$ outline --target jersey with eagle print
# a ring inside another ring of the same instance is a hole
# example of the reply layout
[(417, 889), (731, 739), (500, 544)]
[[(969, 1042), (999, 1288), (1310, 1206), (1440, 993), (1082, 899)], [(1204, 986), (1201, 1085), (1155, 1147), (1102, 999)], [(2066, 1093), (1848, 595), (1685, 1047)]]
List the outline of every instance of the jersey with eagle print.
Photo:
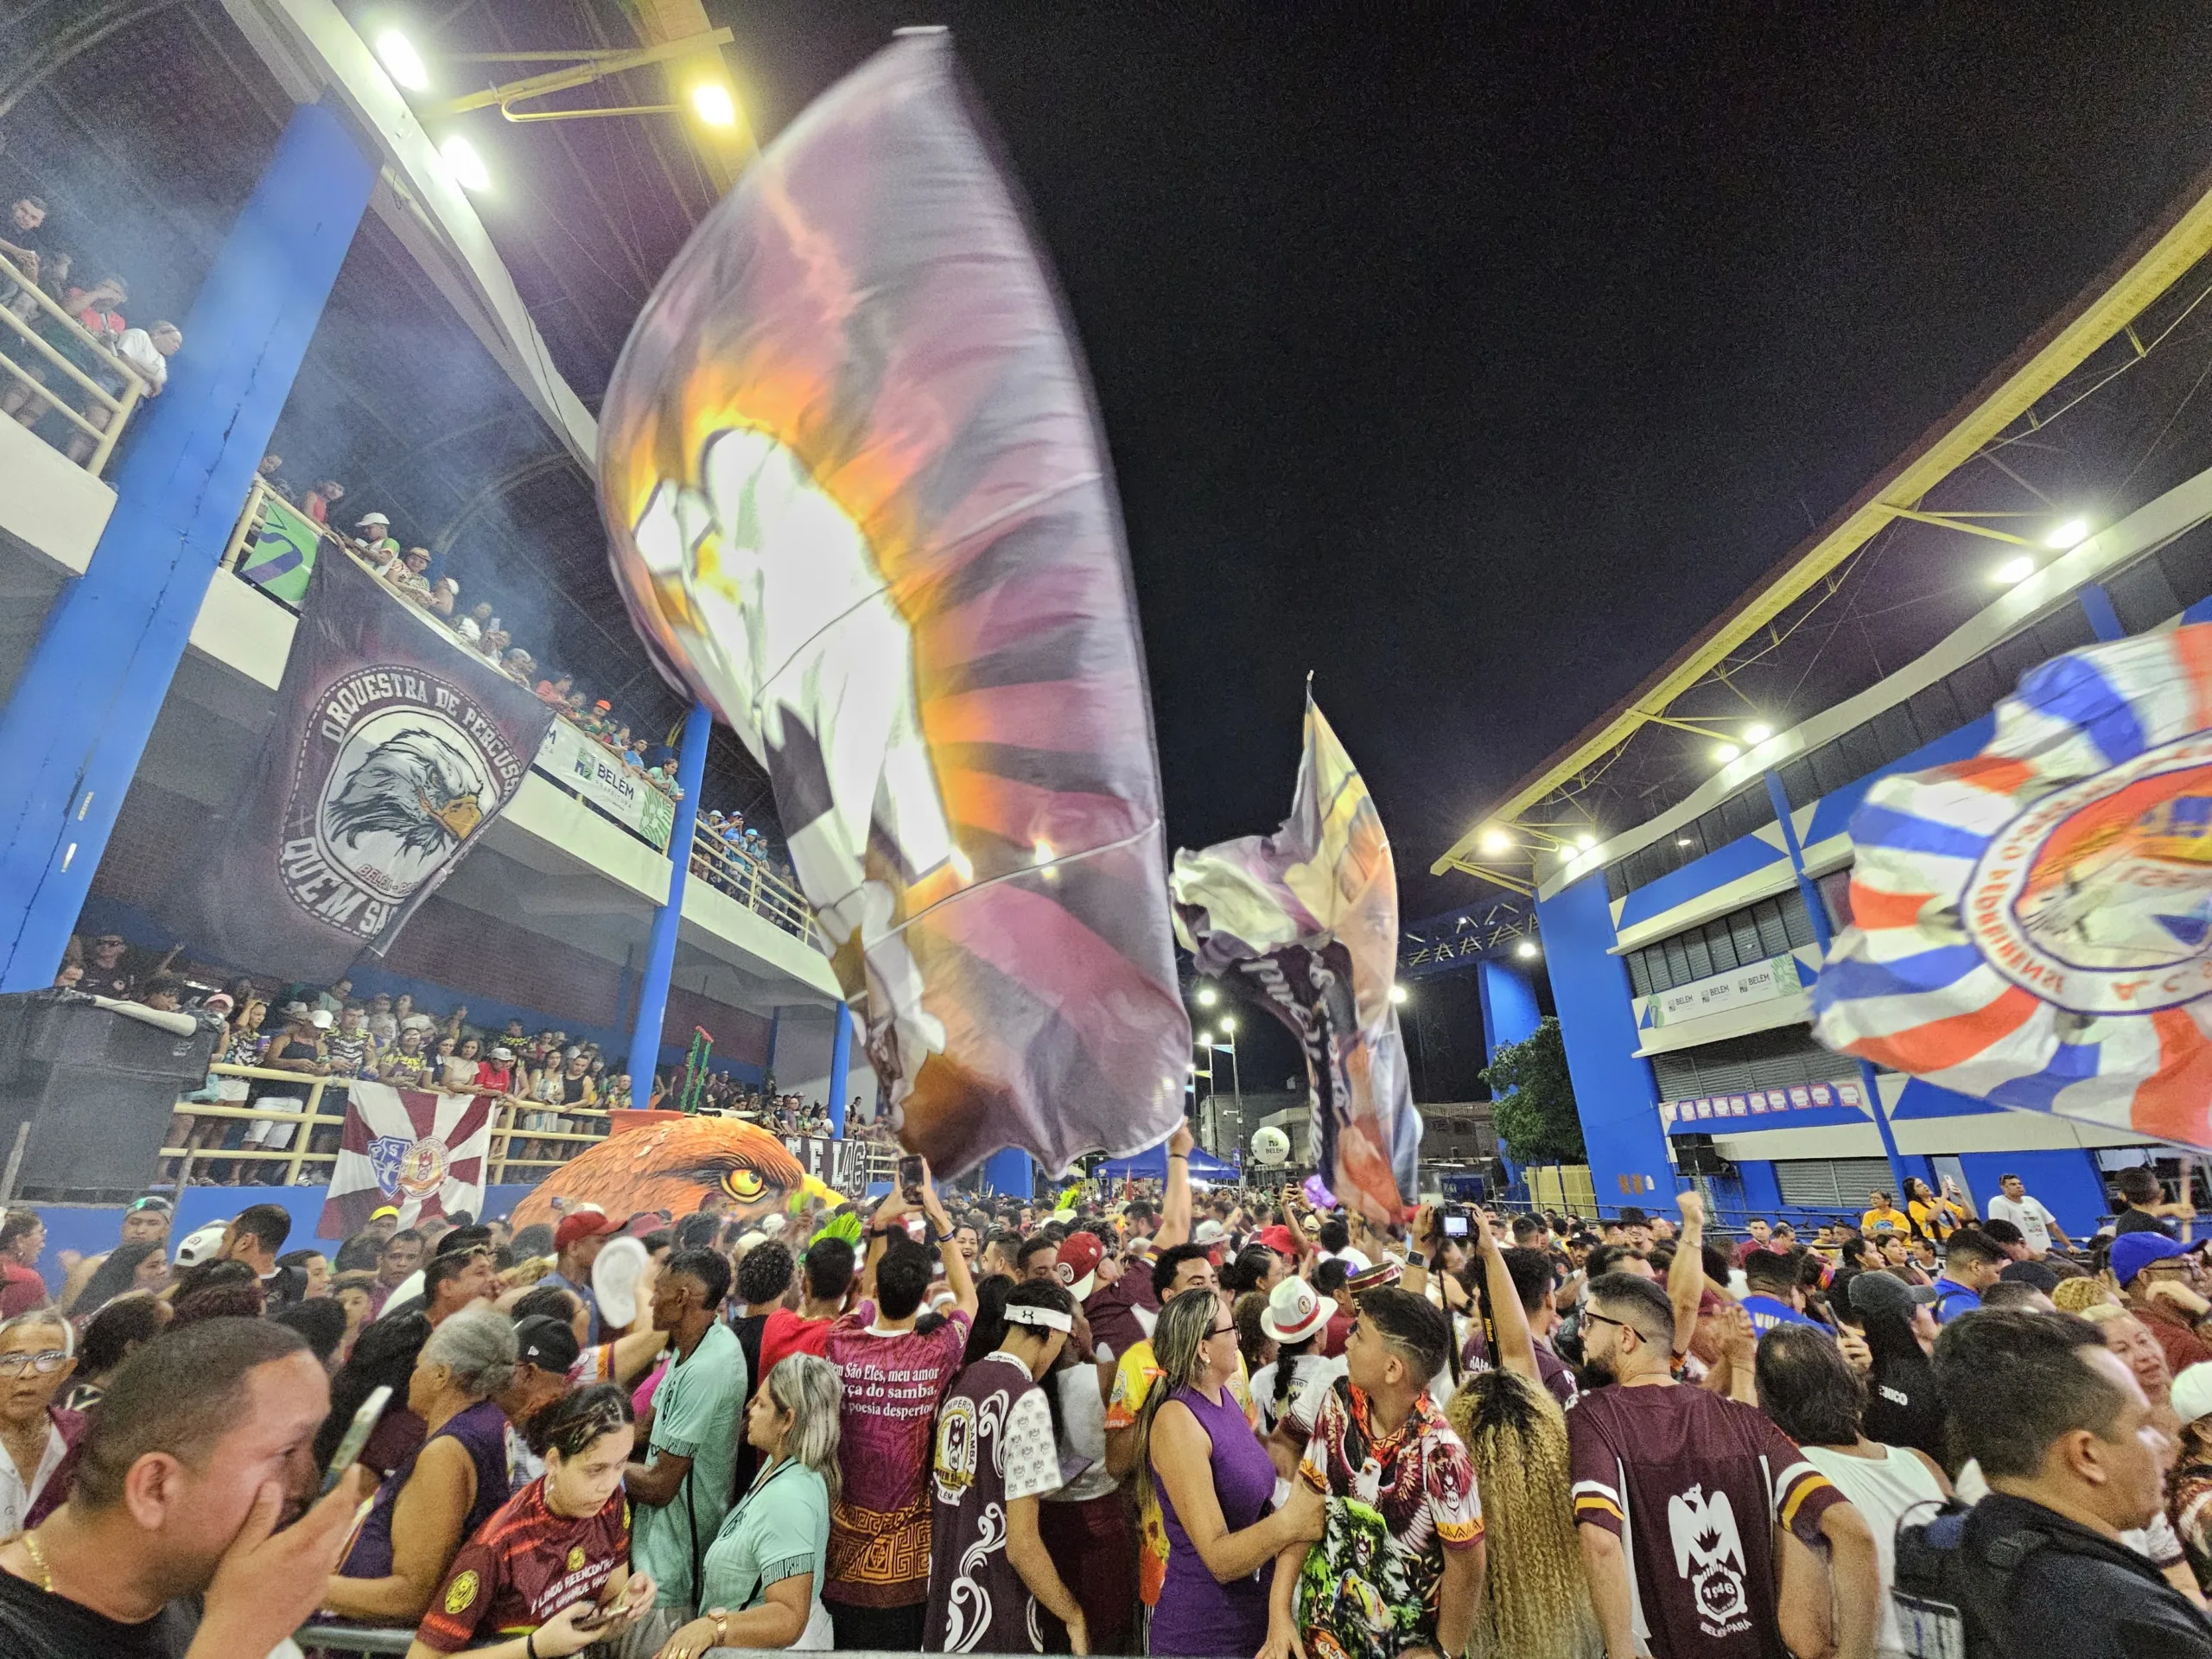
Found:
[(1621, 1537), (1635, 1599), (1636, 1634), (1655, 1659), (1788, 1659), (1777, 1624), (1774, 1527), (1778, 1522), (1809, 1545), (1821, 1545), (1821, 1516), (1843, 1496), (1774, 1424), (1757, 1408), (1694, 1386), (1609, 1387), (1583, 1393), (1567, 1413), (1574, 1517)]
[(510, 1637), (534, 1630), (575, 1602), (596, 1599), (611, 1575), (629, 1562), (630, 1511), (626, 1495), (619, 1489), (594, 1515), (579, 1519), (556, 1515), (545, 1504), (542, 1478), (518, 1491), (461, 1548), (417, 1629), (417, 1640), (437, 1652), (460, 1652), (492, 1637)]

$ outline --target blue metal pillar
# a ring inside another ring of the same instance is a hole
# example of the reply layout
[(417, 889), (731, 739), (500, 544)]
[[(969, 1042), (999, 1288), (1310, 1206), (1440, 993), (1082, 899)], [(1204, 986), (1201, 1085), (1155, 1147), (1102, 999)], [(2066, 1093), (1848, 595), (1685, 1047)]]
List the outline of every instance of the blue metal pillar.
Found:
[(683, 798), (677, 802), (669, 847), (671, 868), (666, 899), (656, 915), (639, 982), (638, 1014), (629, 1052), (628, 1066), (632, 1081), (633, 1098), (649, 1098), (661, 1043), (667, 997), (677, 940), (712, 719), (707, 707), (698, 703), (690, 712), (683, 726), (676, 777)]
[[(1785, 848), (1824, 963), (1832, 947), (1832, 931), (1823, 900), (1814, 880), (1808, 875), (1787, 795), (1777, 773), (1770, 770), (1764, 773), (1765, 785), (1783, 835)], [(1898, 1194), (1904, 1193), (1905, 1168), (1878, 1088), (1878, 1076), (1870, 1062), (1858, 1060), (1861, 1085)]]
[(377, 168), (338, 112), (320, 105), (297, 108), (183, 322), (184, 347), (172, 363), (167, 387), (125, 441), (114, 510), (85, 575), (64, 587), (0, 719), (0, 992), (45, 987), (59, 963), (215, 571), (369, 197)]
[(2076, 592), (2075, 598), (2089, 621), (2095, 637), (2101, 642), (2117, 641), (2126, 637), (2126, 631), (2118, 618), (2108, 592), (2100, 584), (2092, 582), (2085, 585)]
[(846, 1092), (849, 1086), (851, 1043), (854, 1022), (849, 1005), (841, 1001), (836, 1007), (830, 1064), (828, 1106), (833, 1135), (841, 1139), (845, 1135), (847, 1110)]
[[(1477, 966), (1479, 1001), (1484, 1027), (1485, 1062), (1494, 1058), (1501, 1047), (1525, 1040), (1535, 1033), (1541, 1020), (1535, 988), (1527, 976), (1504, 961), (1484, 957)], [(1500, 1141), (1498, 1151), (1509, 1188), (1522, 1181), (1522, 1170)]]

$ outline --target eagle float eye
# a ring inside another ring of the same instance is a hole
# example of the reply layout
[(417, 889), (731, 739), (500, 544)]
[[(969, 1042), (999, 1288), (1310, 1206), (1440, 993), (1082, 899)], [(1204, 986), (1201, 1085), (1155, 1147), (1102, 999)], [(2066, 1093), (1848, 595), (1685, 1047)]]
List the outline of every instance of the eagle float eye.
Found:
[(732, 1197), (742, 1202), (752, 1202), (760, 1198), (766, 1192), (767, 1184), (760, 1173), (755, 1170), (741, 1168), (729, 1171), (722, 1178), (722, 1185)]

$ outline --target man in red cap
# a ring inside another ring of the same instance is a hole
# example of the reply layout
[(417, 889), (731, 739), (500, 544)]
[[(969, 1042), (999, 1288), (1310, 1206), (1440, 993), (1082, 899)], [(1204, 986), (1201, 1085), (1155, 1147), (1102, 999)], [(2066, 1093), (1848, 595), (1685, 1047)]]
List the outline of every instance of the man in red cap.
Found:
[(541, 1285), (554, 1285), (570, 1290), (582, 1301), (588, 1319), (587, 1346), (602, 1341), (602, 1321), (591, 1286), (591, 1268), (607, 1240), (621, 1233), (624, 1224), (593, 1207), (570, 1211), (559, 1223), (555, 1231), (556, 1269), (538, 1281)]

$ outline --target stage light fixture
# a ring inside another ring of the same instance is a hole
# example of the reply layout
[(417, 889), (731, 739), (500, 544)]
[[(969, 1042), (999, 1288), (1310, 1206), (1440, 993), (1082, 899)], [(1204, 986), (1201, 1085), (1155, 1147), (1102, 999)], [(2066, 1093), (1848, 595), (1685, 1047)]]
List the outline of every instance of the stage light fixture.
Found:
[(2044, 539), (2044, 544), (2050, 548), (2061, 550), (2070, 549), (2088, 538), (2090, 533), (2089, 523), (2086, 518), (2077, 516), (2064, 521), (2050, 531)]
[(1218, 994), (1215, 988), (1209, 986), (1200, 986), (1196, 994), (1196, 1000), (1200, 1006), (1209, 1007), (1214, 1006), (1218, 999)]
[(1516, 945), (1516, 955), (1522, 959), (1532, 959), (1539, 956), (1539, 948), (1535, 941), (1524, 938)]
[(1717, 763), (1724, 766), (1739, 758), (1742, 750), (1736, 743), (1722, 741), (1715, 745), (1713, 751), (1713, 759)]
[(1494, 856), (1501, 855), (1512, 850), (1515, 844), (1510, 836), (1503, 828), (1492, 826), (1484, 830), (1480, 839), (1480, 848), (1484, 854)]
[(2031, 556), (2023, 555), (2005, 562), (1993, 572), (1993, 579), (1997, 584), (2007, 586), (2015, 585), (2034, 573), (2037, 568), (2036, 561)]
[(430, 83), (425, 64), (409, 37), (397, 29), (386, 29), (376, 37), (375, 53), (397, 86), (410, 91), (426, 91)]
[(1743, 734), (1745, 743), (1755, 746), (1764, 743), (1773, 736), (1773, 728), (1768, 723), (1756, 722), (1745, 728)]
[(702, 121), (711, 126), (729, 127), (735, 125), (737, 118), (736, 106), (729, 89), (719, 82), (709, 81), (695, 86), (690, 96), (695, 111)]
[(1390, 1001), (1394, 1004), (1403, 1004), (1408, 999), (1408, 994), (1406, 988), (1402, 984), (1393, 984), (1389, 994)]
[(458, 183), (471, 192), (483, 192), (490, 188), (490, 177), (482, 158), (473, 144), (465, 137), (456, 134), (446, 138), (440, 146), (441, 155)]

